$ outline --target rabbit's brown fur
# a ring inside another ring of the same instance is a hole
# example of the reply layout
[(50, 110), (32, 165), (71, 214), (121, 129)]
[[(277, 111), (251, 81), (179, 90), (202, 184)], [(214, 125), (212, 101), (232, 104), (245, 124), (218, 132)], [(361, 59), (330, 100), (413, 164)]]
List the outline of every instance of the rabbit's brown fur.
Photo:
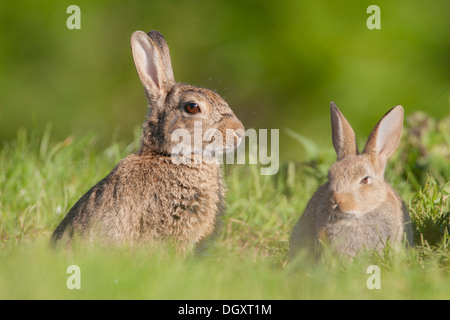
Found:
[(393, 246), (398, 246), (405, 239), (409, 244), (413, 244), (412, 229), (408, 212), (400, 197), (389, 184), (384, 181), (383, 175), (387, 159), (397, 148), (400, 137), (403, 120), (403, 110), (401, 106), (394, 108), (383, 117), (371, 133), (363, 153), (359, 155), (353, 130), (338, 108), (332, 103), (331, 108), (333, 143), (339, 160), (331, 167), (328, 175), (329, 181), (318, 189), (309, 202), (302, 216), (293, 229), (290, 241), (291, 257), (303, 248), (311, 253), (317, 249), (320, 242), (327, 243), (336, 253), (350, 256), (354, 256), (364, 248), (381, 250), (388, 242)]
[[(144, 123), (140, 149), (122, 160), (104, 179), (99, 182), (77, 201), (53, 233), (52, 239), (57, 242), (63, 241), (70, 244), (74, 236), (89, 242), (97, 241), (107, 244), (154, 244), (162, 241), (175, 243), (177, 251), (184, 253), (199, 244), (214, 232), (224, 205), (224, 188), (220, 165), (216, 162), (207, 162), (203, 160), (180, 163), (174, 163), (171, 151), (179, 141), (172, 141), (171, 134), (178, 129), (185, 129), (194, 136), (193, 128), (194, 122), (200, 123), (204, 129), (211, 128), (222, 132), (224, 138), (226, 129), (235, 130), (234, 141), (223, 141), (224, 145), (229, 148), (235, 148), (243, 134), (244, 128), (225, 101), (218, 95), (210, 90), (174, 82), (168, 46), (161, 34), (155, 30), (146, 34), (138, 30), (131, 38), (133, 56), (139, 76), (146, 90), (150, 109), (147, 119)], [(196, 103), (202, 112), (195, 114), (186, 113), (185, 107), (187, 103)], [(197, 156), (193, 151), (192, 160)]]

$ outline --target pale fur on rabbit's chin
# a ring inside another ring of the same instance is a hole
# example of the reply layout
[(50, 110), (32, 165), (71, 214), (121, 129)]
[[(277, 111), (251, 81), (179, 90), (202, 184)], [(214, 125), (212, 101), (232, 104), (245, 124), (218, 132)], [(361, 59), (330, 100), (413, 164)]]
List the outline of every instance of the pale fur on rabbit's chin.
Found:
[[(205, 160), (209, 163), (214, 159), (219, 160), (217, 159), (221, 157), (232, 152), (238, 148), (242, 141), (242, 137), (237, 137), (237, 142), (233, 145), (217, 146), (213, 148), (206, 149), (206, 148), (197, 149), (195, 148), (191, 151), (187, 151), (185, 150), (181, 152), (182, 154), (175, 152), (176, 153), (171, 152), (170, 155), (176, 159), (180, 159), (184, 161), (188, 161), (201, 162)], [(187, 150), (190, 150), (189, 146)]]
[(334, 215), (339, 218), (343, 220), (353, 220), (360, 219), (364, 217), (368, 214), (370, 214), (370, 210), (369, 212), (351, 212), (335, 211)]
[(194, 150), (193, 152), (185, 154), (171, 153), (170, 156), (175, 164), (183, 163), (184, 164), (188, 163), (203, 164), (201, 163), (210, 164), (217, 164), (217, 165), (221, 164), (221, 160), (223, 156), (234, 151), (240, 143), (240, 139), (236, 147), (227, 146), (220, 148), (215, 148), (211, 150), (205, 154), (205, 150)]

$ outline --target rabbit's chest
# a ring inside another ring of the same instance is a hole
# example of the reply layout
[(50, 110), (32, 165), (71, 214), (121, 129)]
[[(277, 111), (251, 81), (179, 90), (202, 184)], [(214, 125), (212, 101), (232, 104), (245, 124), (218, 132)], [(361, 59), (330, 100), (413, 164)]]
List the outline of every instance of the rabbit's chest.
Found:
[(390, 225), (381, 217), (374, 216), (370, 217), (367, 217), (344, 219), (337, 220), (324, 226), (320, 233), (324, 240), (328, 242), (338, 251), (346, 254), (353, 255), (358, 251), (364, 248), (373, 249), (378, 248), (381, 244), (385, 243), (388, 238), (392, 236), (392, 231)]
[(212, 233), (215, 227), (217, 218), (221, 209), (224, 196), (221, 177), (219, 168), (214, 170), (190, 171), (181, 171), (177, 168), (177, 170), (165, 172), (156, 184), (152, 185), (151, 190), (147, 195), (147, 207), (144, 213), (142, 233), (146, 233), (150, 229), (156, 232), (158, 238), (175, 238), (179, 240), (191, 241), (195, 242)]
[(217, 210), (216, 209), (220, 196), (220, 190), (217, 184), (213, 185), (211, 184), (206, 188), (200, 186), (196, 187), (188, 187), (181, 185), (173, 186), (173, 197), (169, 200), (168, 207), (171, 217), (176, 220), (187, 219), (191, 220), (196, 219), (204, 219), (209, 213), (216, 214)]

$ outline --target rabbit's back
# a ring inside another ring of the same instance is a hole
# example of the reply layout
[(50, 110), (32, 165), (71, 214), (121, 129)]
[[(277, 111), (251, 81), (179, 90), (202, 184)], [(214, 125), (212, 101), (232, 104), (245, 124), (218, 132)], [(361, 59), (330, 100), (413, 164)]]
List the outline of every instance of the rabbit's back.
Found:
[(75, 204), (53, 234), (54, 240), (59, 240), (65, 233), (70, 239), (75, 232), (89, 241), (97, 240), (108, 243), (128, 243), (176, 239), (178, 249), (183, 252), (213, 233), (223, 200), (223, 190), (220, 167), (215, 164), (174, 164), (169, 156), (155, 155), (151, 154), (143, 155), (132, 154), (125, 158), (102, 180), (93, 187)]

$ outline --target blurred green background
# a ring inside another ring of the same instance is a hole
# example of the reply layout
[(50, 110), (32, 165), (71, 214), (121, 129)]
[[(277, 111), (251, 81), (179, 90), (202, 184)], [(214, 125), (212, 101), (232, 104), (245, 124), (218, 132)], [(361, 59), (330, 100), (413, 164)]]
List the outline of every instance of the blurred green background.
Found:
[[(129, 39), (133, 31), (157, 29), (163, 33), (170, 47), (176, 81), (212, 88), (225, 98), (246, 127), (280, 129), (280, 147), (282, 159), (302, 159), (303, 148), (284, 130), (289, 129), (331, 148), (329, 102), (334, 100), (352, 124), (360, 140), (366, 138), (377, 121), (391, 107), (400, 104), (404, 106), (407, 115), (416, 110), (422, 110), (437, 118), (450, 114), (450, 0), (414, 1), (339, 1), (297, 0), (258, 1), (254, 0), (198, 1), (167, 0), (161, 1), (45, 1), (23, 0), (0, 3), (0, 142), (14, 138), (19, 127), (24, 127), (33, 132), (42, 132), (47, 123), (52, 123), (52, 137), (63, 140), (70, 135), (80, 136), (88, 132), (96, 133), (100, 145), (110, 143), (112, 137), (132, 141), (134, 128), (141, 125), (146, 115), (146, 100), (132, 60)], [(367, 6), (377, 4), (381, 10), (381, 30), (369, 30), (366, 26)], [(67, 7), (74, 4), (81, 8), (81, 30), (70, 30), (66, 27)]]

